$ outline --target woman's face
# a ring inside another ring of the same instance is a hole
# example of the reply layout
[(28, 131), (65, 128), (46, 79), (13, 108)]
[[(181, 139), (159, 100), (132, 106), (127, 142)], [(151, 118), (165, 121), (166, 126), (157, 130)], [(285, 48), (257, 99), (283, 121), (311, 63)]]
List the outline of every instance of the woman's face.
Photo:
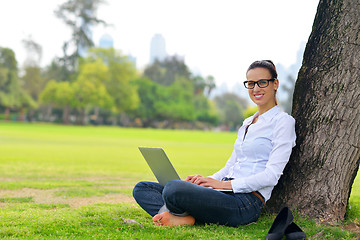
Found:
[[(264, 88), (260, 88), (256, 83), (254, 89), (248, 89), (248, 92), (251, 100), (258, 106), (260, 112), (260, 110), (262, 110), (266, 111), (270, 109), (276, 105), (275, 94), (275, 90), (278, 88), (279, 84), (278, 79), (275, 79), (275, 81), (270, 81), (268, 86)], [(257, 81), (261, 79), (272, 79), (272, 77), (268, 69), (264, 68), (256, 68), (249, 70), (246, 75), (248, 81)]]

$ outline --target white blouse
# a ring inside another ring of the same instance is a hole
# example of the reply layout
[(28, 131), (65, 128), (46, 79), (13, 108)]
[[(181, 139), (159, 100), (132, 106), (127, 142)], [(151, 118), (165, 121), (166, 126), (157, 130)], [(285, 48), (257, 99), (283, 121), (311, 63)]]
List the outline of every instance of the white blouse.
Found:
[[(223, 177), (234, 178), (231, 182), (234, 193), (247, 193), (257, 191), (263, 195), (266, 201), (270, 198), (272, 190), (277, 183), (289, 159), (292, 149), (295, 145), (296, 136), (295, 131), (295, 122), (294, 118), (284, 112), (277, 106), (275, 106), (263, 114), (259, 115), (257, 113), (250, 117), (244, 120), (243, 124), (238, 131), (238, 136), (235, 142), (234, 151), (224, 167), (219, 171), (211, 176), (220, 181)], [(252, 124), (253, 119), (258, 116), (258, 121)], [(245, 136), (246, 126), (249, 126), (246, 134)]]

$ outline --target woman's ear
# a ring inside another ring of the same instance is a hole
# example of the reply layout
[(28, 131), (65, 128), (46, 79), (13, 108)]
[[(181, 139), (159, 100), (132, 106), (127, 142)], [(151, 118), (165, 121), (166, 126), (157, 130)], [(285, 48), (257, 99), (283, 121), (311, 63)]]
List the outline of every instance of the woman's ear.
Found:
[(276, 91), (279, 87), (279, 80), (276, 78), (274, 81), (274, 87)]

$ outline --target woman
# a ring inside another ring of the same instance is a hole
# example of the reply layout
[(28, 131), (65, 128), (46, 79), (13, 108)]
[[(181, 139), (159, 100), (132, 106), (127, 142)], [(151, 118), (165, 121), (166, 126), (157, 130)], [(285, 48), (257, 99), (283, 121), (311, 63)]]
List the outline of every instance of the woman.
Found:
[[(199, 223), (215, 223), (230, 226), (236, 226), (250, 223), (257, 220), (264, 204), (270, 198), (272, 190), (277, 183), (295, 145), (295, 120), (287, 114), (281, 111), (277, 105), (276, 94), (279, 84), (275, 65), (269, 60), (252, 62), (247, 71), (244, 86), (248, 89), (249, 97), (258, 106), (258, 112), (244, 121), (242, 126), (239, 130), (232, 154), (224, 168), (211, 176), (207, 177), (196, 175), (186, 177), (185, 181), (176, 180), (168, 182), (164, 187), (152, 182), (141, 182), (136, 185), (133, 191), (133, 196), (141, 207), (152, 216), (154, 224), (172, 226)], [(217, 189), (233, 190), (229, 192), (214, 190)]]

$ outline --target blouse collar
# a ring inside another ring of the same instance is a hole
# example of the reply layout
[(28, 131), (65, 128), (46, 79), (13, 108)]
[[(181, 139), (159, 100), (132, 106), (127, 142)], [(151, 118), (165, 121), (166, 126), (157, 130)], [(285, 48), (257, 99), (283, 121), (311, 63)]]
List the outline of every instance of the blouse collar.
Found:
[(256, 112), (253, 116), (246, 119), (245, 122), (246, 125), (251, 124), (249, 123), (253, 122), (254, 118), (259, 117), (259, 119), (265, 119), (263, 120), (268, 121), (270, 120), (280, 112), (281, 112), (281, 110), (279, 106), (277, 105), (275, 106), (264, 113), (260, 115), (259, 116), (259, 112)]

